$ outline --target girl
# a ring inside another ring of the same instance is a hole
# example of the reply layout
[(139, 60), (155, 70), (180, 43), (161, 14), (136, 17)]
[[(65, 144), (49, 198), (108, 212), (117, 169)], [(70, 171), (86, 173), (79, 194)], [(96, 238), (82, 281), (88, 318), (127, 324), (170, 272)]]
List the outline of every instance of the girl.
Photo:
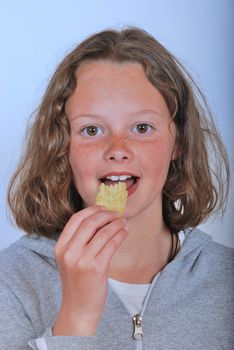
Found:
[[(83, 42), (68, 55), (59, 66), (51, 80), (31, 128), (25, 153), (10, 185), (9, 200), (17, 225), (29, 233), (0, 254), (0, 297), (0, 349), (79, 350), (182, 349), (231, 349), (233, 345), (233, 308), (232, 288), (233, 250), (212, 241), (211, 237), (195, 228), (214, 212), (224, 209), (229, 178), (228, 163), (223, 145), (212, 122), (195, 85), (175, 58), (149, 34), (137, 28), (129, 28), (121, 31), (107, 30), (94, 35)], [(100, 183), (113, 184), (120, 181), (126, 182), (128, 194), (127, 205), (124, 216), (94, 204)], [(210, 165), (210, 152), (216, 156), (217, 164)]]

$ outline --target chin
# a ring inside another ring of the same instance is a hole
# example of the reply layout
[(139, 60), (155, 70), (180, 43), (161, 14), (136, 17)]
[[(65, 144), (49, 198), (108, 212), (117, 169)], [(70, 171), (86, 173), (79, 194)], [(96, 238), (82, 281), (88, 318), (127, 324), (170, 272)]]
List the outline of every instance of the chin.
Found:
[(143, 211), (144, 213), (144, 208), (139, 208), (139, 207), (137, 208), (133, 206), (127, 206), (127, 207), (123, 215), (126, 219), (133, 219), (133, 218), (138, 216), (139, 214), (140, 216)]

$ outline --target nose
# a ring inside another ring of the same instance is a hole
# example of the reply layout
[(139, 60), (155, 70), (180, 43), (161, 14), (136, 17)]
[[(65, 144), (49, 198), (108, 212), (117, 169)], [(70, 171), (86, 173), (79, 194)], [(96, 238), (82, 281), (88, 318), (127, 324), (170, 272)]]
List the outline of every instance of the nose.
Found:
[(126, 136), (113, 136), (109, 141), (104, 156), (105, 160), (109, 162), (124, 163), (128, 163), (132, 158), (132, 152), (130, 148), (129, 147), (128, 141)]

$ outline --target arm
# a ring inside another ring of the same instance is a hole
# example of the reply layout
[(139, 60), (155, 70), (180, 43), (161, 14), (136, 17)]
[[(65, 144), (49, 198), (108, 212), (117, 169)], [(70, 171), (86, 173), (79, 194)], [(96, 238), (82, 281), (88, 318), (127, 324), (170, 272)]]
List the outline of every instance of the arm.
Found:
[(78, 337), (52, 336), (52, 329), (48, 328), (40, 338), (34, 328), (29, 316), (26, 312), (22, 303), (12, 290), (5, 282), (0, 280), (0, 350), (33, 350), (31, 349), (39, 350), (70, 350), (74, 349), (83, 350), (96, 350), (96, 337), (94, 336)]
[(107, 297), (109, 264), (114, 253), (119, 246), (126, 237), (128, 233), (125, 222), (117, 212), (106, 210), (98, 206), (94, 206), (85, 209), (73, 215), (68, 222), (57, 243), (55, 249), (55, 254), (58, 268), (62, 284), (62, 304), (57, 319), (53, 328), (53, 336), (95, 336), (100, 320), (102, 316)]
[(65, 349), (96, 350), (96, 331), (104, 309), (107, 293), (107, 284), (109, 263), (114, 252), (126, 236), (127, 232), (124, 222), (117, 213), (104, 210), (100, 207), (90, 207), (79, 212), (71, 217), (64, 229), (55, 247), (55, 253), (62, 284), (62, 305), (53, 329), (49, 330), (39, 339), (30, 342), (33, 349), (44, 350), (56, 349), (61, 350)]
[(115, 251), (127, 234), (123, 221), (118, 217), (117, 213), (104, 210), (98, 206), (85, 209), (74, 215), (67, 224), (56, 246), (56, 258), (62, 284), (62, 305), (52, 331), (47, 330), (39, 341), (38, 337), (42, 336), (35, 331), (29, 315), (25, 310), (23, 305), (19, 299), (4, 281), (0, 282), (0, 350), (6, 350), (12, 349), (19, 350), (28, 350), (32, 349), (43, 350), (70, 350), (74, 349), (85, 350), (96, 348), (96, 331), (104, 309), (107, 293), (107, 273), (110, 259)]
[(29, 339), (36, 337), (36, 335), (30, 320), (27, 315), (22, 305), (12, 291), (6, 286), (4, 282), (0, 281), (0, 349), (3, 350), (15, 349), (20, 350), (29, 350), (31, 349), (28, 344)]

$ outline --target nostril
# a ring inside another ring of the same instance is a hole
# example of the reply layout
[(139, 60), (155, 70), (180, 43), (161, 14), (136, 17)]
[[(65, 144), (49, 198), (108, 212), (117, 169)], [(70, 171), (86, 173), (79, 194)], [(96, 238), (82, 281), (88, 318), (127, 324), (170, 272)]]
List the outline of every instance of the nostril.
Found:
[(106, 160), (113, 162), (115, 161), (126, 162), (130, 160), (132, 156), (131, 153), (131, 151), (122, 147), (108, 147), (108, 148), (105, 153), (105, 155), (104, 155)]
[(122, 160), (126, 160), (129, 158), (126, 156), (110, 156), (109, 159), (112, 160), (118, 160), (118, 159)]

